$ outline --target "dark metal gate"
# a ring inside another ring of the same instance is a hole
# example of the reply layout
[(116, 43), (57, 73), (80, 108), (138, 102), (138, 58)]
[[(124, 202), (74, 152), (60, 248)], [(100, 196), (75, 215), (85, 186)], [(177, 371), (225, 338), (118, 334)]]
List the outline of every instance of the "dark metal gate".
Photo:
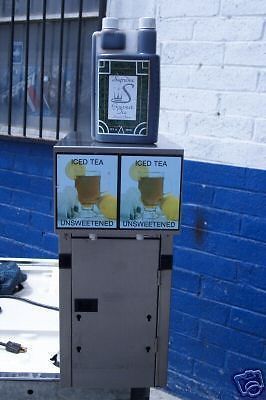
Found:
[(37, 139), (56, 140), (72, 129), (89, 129), (90, 121), (90, 64), (91, 34), (100, 27), (101, 18), (106, 14), (106, 0), (2, 0), (0, 4), (0, 49), (1, 53), (0, 62), (0, 135), (19, 136)]

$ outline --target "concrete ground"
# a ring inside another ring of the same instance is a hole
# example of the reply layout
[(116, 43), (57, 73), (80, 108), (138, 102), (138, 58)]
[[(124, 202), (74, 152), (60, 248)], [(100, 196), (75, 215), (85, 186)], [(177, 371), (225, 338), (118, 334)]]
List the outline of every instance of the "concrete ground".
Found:
[[(29, 395), (34, 394), (32, 398), (40, 400), (104, 400), (124, 400), (130, 398), (129, 391), (107, 391), (104, 394), (102, 390), (87, 390), (68, 388), (61, 388), (59, 382), (44, 382), (23, 380), (19, 381), (3, 380), (0, 379), (0, 400), (29, 400)], [(182, 400), (162, 390), (151, 389), (150, 394), (150, 400)]]
[(181, 399), (168, 393), (163, 390), (153, 389), (152, 387), (150, 394), (150, 400), (181, 400)]

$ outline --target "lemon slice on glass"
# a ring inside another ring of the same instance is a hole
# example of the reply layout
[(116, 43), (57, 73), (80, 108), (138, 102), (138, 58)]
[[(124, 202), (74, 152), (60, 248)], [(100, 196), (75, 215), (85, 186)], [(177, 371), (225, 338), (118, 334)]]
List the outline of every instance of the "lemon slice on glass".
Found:
[(109, 194), (104, 194), (104, 195), (100, 197), (97, 204), (100, 211), (106, 218), (111, 219), (113, 220), (117, 218), (117, 198)]
[(75, 180), (77, 176), (84, 176), (86, 171), (85, 167), (84, 165), (74, 164), (73, 165), (72, 161), (69, 161), (66, 166), (65, 168), (65, 172), (69, 179)]
[(161, 207), (162, 212), (168, 220), (173, 221), (177, 221), (179, 216), (179, 198), (172, 195), (166, 195), (162, 200), (160, 204), (160, 209)]
[(132, 164), (129, 170), (129, 174), (132, 179), (136, 181), (139, 181), (141, 177), (148, 177), (149, 175), (149, 167), (147, 166)]

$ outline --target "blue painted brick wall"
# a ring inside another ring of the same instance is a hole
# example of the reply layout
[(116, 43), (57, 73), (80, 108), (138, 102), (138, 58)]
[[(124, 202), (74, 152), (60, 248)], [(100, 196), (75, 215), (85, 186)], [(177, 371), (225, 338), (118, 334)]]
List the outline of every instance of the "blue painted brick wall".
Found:
[(32, 143), (32, 142), (10, 139), (2, 139), (0, 142), (0, 257), (30, 257), (53, 258), (58, 256), (58, 241), (53, 229), (53, 184), (52, 180), (53, 172), (53, 164), (52, 145), (43, 143)]
[[(233, 376), (249, 369), (261, 369), (266, 384), (266, 210), (266, 172), (262, 171), (204, 163), (186, 161), (184, 171), (184, 184), (181, 234), (174, 239), (174, 263), (171, 310), (168, 388), (184, 399), (199, 400), (203, 399), (236, 400), (242, 398), (233, 381)], [(266, 400), (266, 388), (257, 398)]]

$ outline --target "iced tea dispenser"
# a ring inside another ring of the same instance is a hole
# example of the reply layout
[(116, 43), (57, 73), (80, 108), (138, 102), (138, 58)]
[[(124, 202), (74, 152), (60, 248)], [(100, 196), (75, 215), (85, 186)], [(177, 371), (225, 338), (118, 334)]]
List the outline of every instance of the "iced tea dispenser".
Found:
[(177, 148), (162, 137), (156, 145), (111, 144), (90, 142), (87, 134), (72, 133), (54, 147), (55, 167), (55, 223), (60, 241), (60, 301), (61, 381), (64, 386), (95, 388), (111, 390), (118, 389), (130, 389), (132, 400), (137, 392), (137, 399), (147, 398), (147, 390), (154, 386), (165, 387), (167, 374), (168, 331), (172, 262), (172, 237), (180, 231), (180, 214), (183, 150)]

